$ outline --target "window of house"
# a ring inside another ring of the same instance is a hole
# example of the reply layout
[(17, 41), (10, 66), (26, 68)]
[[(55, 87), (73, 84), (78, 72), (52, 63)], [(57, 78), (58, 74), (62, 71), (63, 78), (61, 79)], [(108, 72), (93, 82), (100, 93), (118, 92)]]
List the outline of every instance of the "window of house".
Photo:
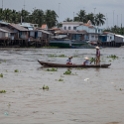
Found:
[(68, 30), (71, 30), (71, 27), (68, 27)]
[(94, 35), (92, 35), (92, 38), (94, 38)]
[(66, 27), (64, 27), (64, 30), (66, 30)]
[(73, 30), (76, 30), (76, 27), (73, 27)]

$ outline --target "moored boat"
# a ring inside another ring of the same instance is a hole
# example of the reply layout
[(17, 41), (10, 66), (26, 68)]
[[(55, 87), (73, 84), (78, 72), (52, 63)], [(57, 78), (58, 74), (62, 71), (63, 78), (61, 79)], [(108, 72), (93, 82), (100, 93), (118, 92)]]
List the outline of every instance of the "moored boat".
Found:
[(90, 65), (76, 64), (68, 65), (70, 64), (64, 64), (54, 63), (46, 62), (38, 60), (39, 63), (44, 67), (60, 67), (64, 68), (65, 67), (78, 68), (78, 67), (83, 68), (107, 68), (112, 64), (107, 64), (93, 65), (94, 64)]
[(57, 33), (53, 36), (51, 36), (51, 39), (49, 41), (49, 45), (52, 46), (56, 46), (62, 48), (78, 48), (82, 46), (87, 44), (86, 39), (85, 41), (84, 34), (86, 33), (82, 32), (72, 31), (67, 31), (63, 30), (65, 31), (61, 31)]

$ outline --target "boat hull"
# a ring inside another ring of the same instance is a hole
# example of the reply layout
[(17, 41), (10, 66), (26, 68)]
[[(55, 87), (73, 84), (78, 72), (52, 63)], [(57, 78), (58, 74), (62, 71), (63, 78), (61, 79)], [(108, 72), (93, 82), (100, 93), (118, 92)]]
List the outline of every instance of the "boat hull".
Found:
[(52, 63), (41, 61), (38, 60), (39, 63), (44, 67), (59, 67), (66, 68), (64, 67), (76, 68), (80, 67), (81, 68), (107, 68), (112, 64), (108, 64), (94, 65), (90, 65), (76, 64), (71, 64), (73, 65), (65, 64)]
[(83, 41), (78, 41), (64, 40), (50, 40), (49, 43), (50, 47), (51, 46), (62, 48), (79, 48), (83, 46), (84, 45), (85, 45), (87, 44)]

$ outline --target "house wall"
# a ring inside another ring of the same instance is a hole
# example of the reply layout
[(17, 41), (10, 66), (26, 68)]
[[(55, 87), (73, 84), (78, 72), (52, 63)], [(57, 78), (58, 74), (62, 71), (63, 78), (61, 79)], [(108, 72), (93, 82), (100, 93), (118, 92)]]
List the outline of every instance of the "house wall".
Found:
[(63, 25), (62, 28), (64, 30), (76, 30), (76, 27), (79, 25)]
[(74, 24), (76, 25), (72, 24), (63, 24), (62, 29), (65, 30), (76, 30), (76, 27), (80, 25)]
[(114, 34), (107, 34), (107, 42), (111, 42), (115, 40), (114, 38)]
[(0, 31), (0, 39), (2, 39), (9, 38), (9, 33)]
[(98, 28), (97, 27), (95, 33), (102, 34), (103, 32), (103, 30)]
[(89, 34), (89, 41), (98, 41), (98, 35), (96, 34)]
[(42, 37), (42, 32), (39, 32), (38, 30), (38, 36), (39, 38)]
[(87, 26), (82, 25), (77, 27), (76, 26), (76, 30), (80, 31), (84, 30), (88, 33), (96, 33), (96, 32), (95, 28), (90, 28)]
[(99, 36), (98, 39), (100, 42), (106, 42), (107, 40), (107, 36)]
[(19, 38), (24, 39), (24, 40), (28, 39), (28, 33), (26, 32), (19, 32)]
[(118, 43), (123, 43), (123, 40), (124, 38), (116, 36), (115, 37), (115, 42)]

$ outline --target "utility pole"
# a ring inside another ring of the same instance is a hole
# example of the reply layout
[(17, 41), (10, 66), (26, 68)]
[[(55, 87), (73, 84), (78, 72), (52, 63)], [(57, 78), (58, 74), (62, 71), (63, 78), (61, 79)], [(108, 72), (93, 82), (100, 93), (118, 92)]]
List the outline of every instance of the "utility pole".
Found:
[(3, 0), (2, 1), (2, 11), (3, 9)]
[(73, 22), (74, 20), (75, 12), (73, 12)]
[(122, 13), (121, 15), (121, 28), (122, 26)]
[(24, 11), (25, 9), (25, 0), (24, 1)]
[(113, 28), (114, 26), (114, 9), (113, 11)]
[(108, 23), (107, 12), (106, 15), (106, 28), (108, 28)]
[(118, 25), (118, 14), (117, 16), (117, 27)]
[(95, 17), (95, 12), (96, 8), (94, 8), (94, 15)]
[(60, 4), (62, 3), (58, 3), (58, 19), (59, 17), (58, 22), (60, 21)]

